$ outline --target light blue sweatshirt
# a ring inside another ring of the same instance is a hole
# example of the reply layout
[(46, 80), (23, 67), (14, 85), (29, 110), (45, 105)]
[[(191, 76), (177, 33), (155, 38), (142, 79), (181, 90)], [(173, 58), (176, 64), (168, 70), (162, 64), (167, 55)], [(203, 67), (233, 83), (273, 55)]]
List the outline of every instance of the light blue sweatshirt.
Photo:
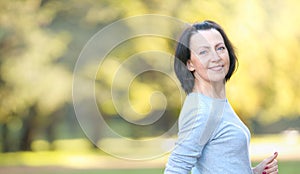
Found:
[(170, 156), (164, 174), (189, 174), (192, 170), (192, 174), (252, 174), (251, 163), (249, 156), (249, 149), (250, 133), (248, 129), (234, 112), (227, 99), (216, 99), (205, 96), (199, 93), (189, 93), (186, 98), (180, 114), (178, 126), (179, 126), (178, 139), (175, 147)]

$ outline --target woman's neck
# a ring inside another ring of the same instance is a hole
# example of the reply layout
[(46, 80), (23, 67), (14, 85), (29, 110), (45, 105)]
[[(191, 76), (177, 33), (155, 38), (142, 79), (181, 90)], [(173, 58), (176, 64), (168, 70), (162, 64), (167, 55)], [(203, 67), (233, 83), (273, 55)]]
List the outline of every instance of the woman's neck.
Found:
[(211, 82), (203, 81), (199, 82), (198, 80), (195, 80), (194, 89), (193, 87), (193, 92), (200, 93), (202, 94), (210, 97), (213, 98), (225, 99), (226, 97), (225, 82)]

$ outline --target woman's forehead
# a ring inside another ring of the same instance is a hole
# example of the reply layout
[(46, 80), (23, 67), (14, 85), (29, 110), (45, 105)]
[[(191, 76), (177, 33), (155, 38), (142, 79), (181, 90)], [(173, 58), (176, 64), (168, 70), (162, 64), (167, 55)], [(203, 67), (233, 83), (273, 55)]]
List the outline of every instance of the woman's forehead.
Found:
[(198, 47), (202, 45), (205, 46), (210, 46), (221, 43), (224, 43), (224, 40), (220, 32), (215, 29), (211, 29), (207, 30), (197, 30), (197, 32), (191, 36), (190, 41), (190, 46), (196, 46)]

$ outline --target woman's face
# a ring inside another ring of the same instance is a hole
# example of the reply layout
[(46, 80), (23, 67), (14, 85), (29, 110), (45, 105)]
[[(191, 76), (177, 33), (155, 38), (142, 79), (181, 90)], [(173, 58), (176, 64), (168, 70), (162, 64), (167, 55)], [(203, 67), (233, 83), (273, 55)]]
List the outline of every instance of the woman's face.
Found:
[(199, 81), (200, 83), (204, 81), (209, 82), (224, 82), (225, 77), (228, 72), (229, 68), (229, 56), (228, 51), (224, 43), (223, 37), (221, 35), (218, 31), (214, 29), (208, 30), (200, 30), (196, 33), (191, 36), (190, 41), (191, 58), (188, 60), (187, 65), (188, 69), (194, 73), (195, 79)]

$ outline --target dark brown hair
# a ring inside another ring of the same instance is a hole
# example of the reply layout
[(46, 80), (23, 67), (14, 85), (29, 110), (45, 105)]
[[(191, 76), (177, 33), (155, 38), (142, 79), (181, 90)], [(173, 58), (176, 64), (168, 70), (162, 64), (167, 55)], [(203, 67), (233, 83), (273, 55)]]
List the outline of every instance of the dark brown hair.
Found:
[(196, 23), (189, 27), (184, 30), (179, 39), (176, 49), (175, 54), (174, 67), (176, 75), (180, 82), (182, 87), (187, 94), (191, 92), (192, 92), (194, 85), (194, 81), (195, 79), (193, 74), (187, 68), (187, 61), (190, 59), (191, 51), (189, 47), (190, 45), (190, 40), (191, 36), (197, 32), (199, 30), (205, 30), (214, 29), (218, 31), (221, 35), (224, 41), (224, 43), (228, 51), (230, 64), (229, 66), (229, 70), (225, 77), (225, 81), (229, 80), (235, 70), (236, 70), (238, 62), (234, 49), (234, 48), (221, 26), (214, 22), (212, 21), (206, 20), (200, 23)]

